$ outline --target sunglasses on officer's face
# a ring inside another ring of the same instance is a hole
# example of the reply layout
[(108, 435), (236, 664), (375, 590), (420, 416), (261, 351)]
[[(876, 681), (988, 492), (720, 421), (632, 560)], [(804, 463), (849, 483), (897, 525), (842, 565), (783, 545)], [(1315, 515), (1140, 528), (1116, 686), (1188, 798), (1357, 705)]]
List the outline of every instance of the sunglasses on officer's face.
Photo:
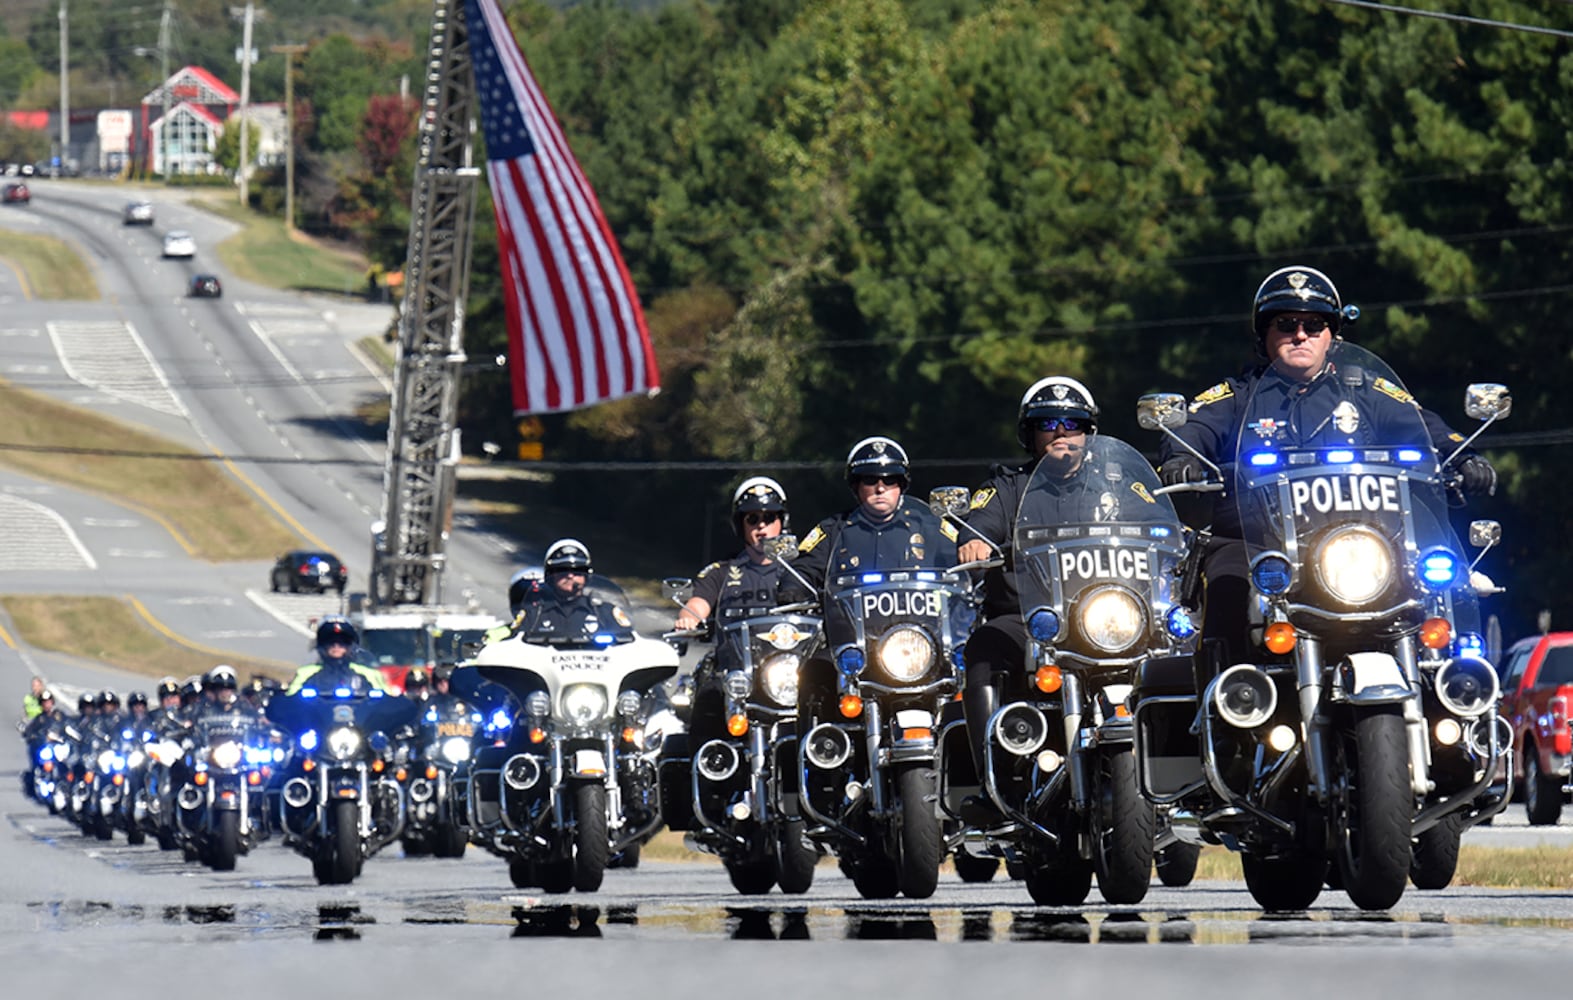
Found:
[(1274, 319), (1273, 324), (1275, 330), (1280, 333), (1287, 334), (1292, 334), (1302, 327), (1308, 335), (1316, 336), (1329, 328), (1329, 323), (1327, 319), (1320, 317), (1303, 317), (1280, 315)]
[(865, 475), (858, 477), (858, 484), (867, 487), (873, 487), (882, 484), (886, 486), (899, 486), (901, 483), (901, 477), (892, 475), (883, 476)]
[(749, 526), (768, 525), (774, 523), (780, 519), (779, 512), (765, 511), (767, 512), (749, 512), (744, 515), (744, 523)]
[(1051, 417), (1037, 420), (1033, 422), (1033, 427), (1037, 430), (1050, 433), (1063, 430), (1068, 433), (1084, 433), (1090, 428), (1090, 421), (1081, 418), (1069, 417)]

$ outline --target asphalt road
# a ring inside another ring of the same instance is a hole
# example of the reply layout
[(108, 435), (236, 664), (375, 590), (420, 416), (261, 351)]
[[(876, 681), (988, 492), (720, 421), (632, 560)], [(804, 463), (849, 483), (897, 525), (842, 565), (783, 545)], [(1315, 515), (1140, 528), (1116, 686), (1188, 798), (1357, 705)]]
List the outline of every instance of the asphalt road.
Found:
[[(1240, 883), (1201, 883), (1179, 890), (1155, 888), (1140, 907), (1035, 908), (1015, 882), (965, 885), (948, 876), (932, 900), (865, 903), (830, 865), (805, 897), (738, 897), (717, 862), (655, 863), (609, 873), (601, 893), (546, 898), (512, 889), (503, 862), (473, 849), (463, 860), (402, 859), (396, 847), (372, 859), (351, 887), (317, 887), (306, 860), (270, 842), (242, 859), (235, 873), (213, 873), (149, 845), (101, 844), (25, 800), (9, 777), (0, 782), (0, 954), (5, 996), (48, 996), (88, 988), (125, 996), (416, 996), (490, 991), (667, 997), (763, 992), (770, 996), (888, 994), (925, 999), (986, 990), (1046, 993), (1388, 997), (1561, 990), (1565, 977), (1560, 949), (1573, 943), (1573, 891), (1513, 892), (1464, 888), (1408, 894), (1390, 914), (1361, 914), (1330, 890), (1308, 914), (1264, 918)], [(39, 181), (30, 208), (0, 211), (0, 226), (59, 234), (81, 245), (106, 296), (101, 303), (42, 303), (28, 298), (11, 271), (0, 266), (0, 374), (13, 381), (226, 456), (261, 496), (343, 557), (363, 581), (381, 485), (381, 441), (367, 440), (343, 416), (381, 386), (350, 345), (390, 317), (362, 308), (245, 286), (202, 252), (223, 237), (227, 225), (159, 194), (153, 231), (120, 226), (124, 190)], [(204, 645), (286, 660), (300, 657), (313, 604), (266, 594), (266, 564), (213, 565), (193, 559), (161, 524), (101, 496), (0, 473), (0, 588), (6, 591), (134, 594), (169, 629)], [(67, 691), (137, 684), (98, 665), (42, 654), (1, 634), (0, 703), (14, 710), (33, 672)], [(479, 525), (460, 524), (450, 590), (500, 598), (510, 570), (528, 555)], [(1529, 830), (1516, 805), (1490, 829), (1470, 831), (1467, 842), (1513, 846), (1573, 840), (1569, 827)], [(160, 260), (159, 234), (174, 226), (192, 230), (200, 247), (195, 262)], [(185, 279), (200, 269), (221, 273), (227, 294), (219, 301), (184, 299)], [(0, 738), (0, 776), (20, 771), (21, 741)]]

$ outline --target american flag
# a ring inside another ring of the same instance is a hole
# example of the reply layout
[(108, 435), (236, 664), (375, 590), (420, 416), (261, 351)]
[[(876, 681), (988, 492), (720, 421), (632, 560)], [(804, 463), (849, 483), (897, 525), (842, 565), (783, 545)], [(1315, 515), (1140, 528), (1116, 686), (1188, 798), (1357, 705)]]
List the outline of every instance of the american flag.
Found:
[(465, 0), (471, 56), (488, 157), (487, 171), (494, 203), (507, 319), (515, 414), (567, 411), (640, 392), (654, 393), (659, 385), (656, 361), (641, 307), (616, 243), (596, 199), (495, 0)]

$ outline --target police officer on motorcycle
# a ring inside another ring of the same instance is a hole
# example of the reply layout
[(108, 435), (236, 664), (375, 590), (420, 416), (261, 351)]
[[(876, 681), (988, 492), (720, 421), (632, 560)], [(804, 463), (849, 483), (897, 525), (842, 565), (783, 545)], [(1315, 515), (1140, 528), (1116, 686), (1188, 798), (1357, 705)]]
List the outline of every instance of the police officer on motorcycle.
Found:
[[(1301, 446), (1357, 422), (1378, 429), (1386, 423), (1411, 424), (1418, 404), (1406, 390), (1382, 378), (1360, 378), (1358, 372), (1340, 372), (1328, 355), (1344, 324), (1359, 313), (1345, 308), (1337, 289), (1325, 274), (1310, 267), (1292, 266), (1276, 270), (1263, 281), (1254, 298), (1251, 323), (1257, 364), (1245, 373), (1216, 384), (1192, 399), (1189, 420), (1175, 433), (1213, 464), (1232, 463), (1242, 434), (1286, 435)], [(1202, 638), (1222, 640), (1226, 664), (1249, 659), (1248, 568), (1239, 508), (1230, 482), (1214, 510), (1212, 537), (1202, 559), (1207, 591)], [(1166, 486), (1205, 479), (1203, 462), (1165, 437), (1161, 445), (1159, 474)], [(1464, 493), (1475, 496), (1495, 493), (1497, 475), (1488, 460), (1471, 450), (1458, 457), (1454, 471)], [(1431, 444), (1443, 456), (1464, 439), (1434, 414), (1420, 409)]]
[(332, 690), (346, 687), (359, 696), (375, 690), (388, 694), (395, 694), (379, 669), (354, 661), (353, 655), (358, 646), (358, 632), (348, 620), (337, 616), (325, 618), (319, 625), (316, 634), (318, 661), (300, 667), (283, 693), (288, 696), (297, 694), (309, 682), (314, 688)]
[(859, 571), (949, 567), (956, 564), (956, 529), (936, 516), (926, 505), (912, 500), (904, 494), (910, 484), (908, 456), (903, 447), (889, 437), (876, 436), (857, 441), (848, 454), (845, 467), (846, 480), (858, 504), (847, 511), (823, 519), (800, 543), (797, 567), (806, 581), (819, 591), (827, 579)]
[[(1015, 521), (1026, 499), (1024, 494), (1040, 462), (1052, 474), (1037, 477), (1043, 488), (1032, 494), (1033, 523), (1049, 524), (1094, 521), (1105, 503), (1102, 478), (1083, 475), (1099, 410), (1089, 390), (1080, 382), (1067, 376), (1050, 376), (1034, 382), (1022, 396), (1017, 415), (1017, 440), (1030, 458), (1014, 466), (995, 466), (973, 498), (967, 520), (970, 529), (959, 548), (960, 560), (969, 562), (991, 558), (997, 549), (1010, 552)], [(1001, 705), (1001, 690), (1019, 688), (1025, 679), (1026, 628), (1021, 614), (1014, 569), (1007, 556), (1006, 565), (988, 570), (984, 579), (983, 623), (974, 630), (964, 649), (966, 670), (963, 705), (975, 766), (983, 773), (988, 722)]]
[(694, 591), (677, 616), (674, 626), (676, 630), (692, 630), (714, 614), (719, 617), (725, 612), (748, 613), (777, 607), (777, 589), (783, 573), (782, 566), (768, 558), (761, 547), (765, 539), (778, 536), (786, 529), (788, 518), (785, 489), (775, 480), (768, 477), (753, 477), (740, 484), (734, 492), (731, 519), (734, 530), (744, 543), (744, 549), (731, 559), (711, 563), (700, 571), (694, 585)]
[(514, 632), (524, 631), (534, 636), (580, 636), (598, 629), (631, 628), (631, 622), (624, 612), (588, 592), (585, 586), (594, 569), (587, 546), (575, 539), (565, 538), (552, 542), (543, 558), (544, 580), (533, 580), (522, 595), (519, 615), (515, 621)]
[(261, 716), (257, 709), (239, 695), (239, 681), (232, 666), (220, 664), (207, 674), (204, 685), (211, 697), (198, 721), (205, 722), (223, 721), (233, 724), (240, 722), (254, 723), (260, 721)]

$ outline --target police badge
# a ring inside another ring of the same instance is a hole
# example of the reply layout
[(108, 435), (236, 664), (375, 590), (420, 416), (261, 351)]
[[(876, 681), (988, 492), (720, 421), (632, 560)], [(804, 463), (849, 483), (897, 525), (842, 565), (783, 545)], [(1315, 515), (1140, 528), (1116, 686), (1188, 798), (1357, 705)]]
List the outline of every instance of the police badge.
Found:
[(1358, 409), (1349, 400), (1343, 400), (1333, 410), (1331, 418), (1334, 428), (1343, 434), (1353, 434), (1360, 426), (1360, 415)]

